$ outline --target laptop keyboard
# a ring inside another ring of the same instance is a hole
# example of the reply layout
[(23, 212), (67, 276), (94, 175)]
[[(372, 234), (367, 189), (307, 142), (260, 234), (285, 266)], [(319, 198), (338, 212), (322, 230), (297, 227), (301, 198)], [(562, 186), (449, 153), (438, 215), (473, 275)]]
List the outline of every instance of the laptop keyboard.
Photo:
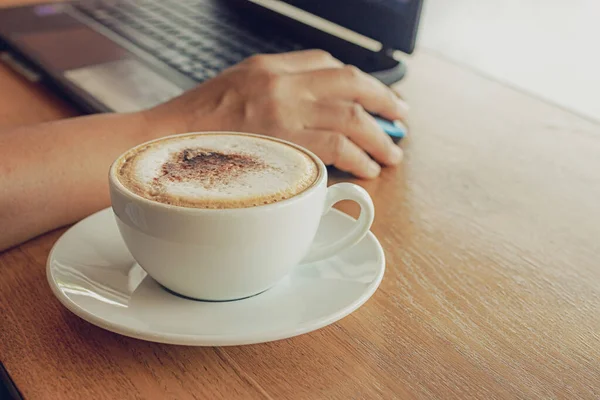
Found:
[(285, 38), (262, 35), (247, 28), (240, 24), (238, 15), (212, 0), (93, 0), (72, 3), (77, 10), (193, 79), (200, 82), (211, 78), (227, 67), (231, 66), (254, 54), (263, 53), (277, 53), (301, 49), (305, 47)]

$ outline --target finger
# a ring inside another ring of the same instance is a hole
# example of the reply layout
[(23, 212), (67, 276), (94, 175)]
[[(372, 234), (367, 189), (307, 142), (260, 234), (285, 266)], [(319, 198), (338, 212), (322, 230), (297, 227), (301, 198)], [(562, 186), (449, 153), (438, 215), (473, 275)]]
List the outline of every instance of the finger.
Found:
[(390, 87), (393, 92), (396, 96), (404, 101), (406, 101), (404, 97), (400, 92), (398, 88), (394, 87)]
[(390, 88), (396, 97), (400, 100), (403, 105), (405, 111), (404, 112), (404, 116), (403, 120), (405, 121), (408, 115), (408, 111), (410, 110), (410, 107), (408, 103), (404, 97), (400, 92), (398, 89), (391, 87)]
[(263, 67), (289, 73), (298, 73), (323, 69), (334, 69), (344, 67), (343, 63), (336, 59), (329, 53), (323, 50), (316, 49), (312, 50), (306, 50), (275, 54), (263, 54), (254, 56), (248, 59), (247, 62), (257, 64)]
[(365, 111), (363, 107), (356, 103), (344, 102), (337, 102), (333, 103), (313, 103), (313, 111), (309, 114), (311, 119), (309, 124), (311, 129), (338, 131), (348, 136), (351, 140), (381, 163), (389, 165), (395, 165), (401, 162), (402, 158), (402, 151), (393, 141), (381, 128), (377, 123), (374, 118)]
[(332, 68), (300, 73), (293, 77), (298, 80), (298, 87), (306, 87), (316, 99), (329, 99), (334, 98), (358, 103), (370, 112), (391, 120), (404, 120), (407, 116), (407, 108), (406, 103), (395, 95), (392, 90), (376, 79), (352, 66), (346, 66), (342, 68)]
[(374, 161), (359, 147), (344, 135), (338, 132), (321, 130), (304, 131), (302, 141), (306, 141), (306, 146), (319, 156), (326, 165), (332, 165), (341, 170), (352, 174), (360, 178), (371, 179), (377, 177), (381, 171), (381, 167)]

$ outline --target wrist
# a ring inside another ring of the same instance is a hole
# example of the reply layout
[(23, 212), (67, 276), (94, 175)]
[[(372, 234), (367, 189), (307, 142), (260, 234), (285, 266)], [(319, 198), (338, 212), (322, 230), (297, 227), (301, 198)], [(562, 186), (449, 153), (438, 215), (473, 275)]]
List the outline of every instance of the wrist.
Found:
[(188, 128), (182, 118), (177, 112), (173, 112), (172, 108), (167, 104), (162, 104), (152, 108), (138, 112), (139, 116), (142, 121), (143, 129), (143, 135), (147, 141), (160, 138), (161, 137), (187, 132)]

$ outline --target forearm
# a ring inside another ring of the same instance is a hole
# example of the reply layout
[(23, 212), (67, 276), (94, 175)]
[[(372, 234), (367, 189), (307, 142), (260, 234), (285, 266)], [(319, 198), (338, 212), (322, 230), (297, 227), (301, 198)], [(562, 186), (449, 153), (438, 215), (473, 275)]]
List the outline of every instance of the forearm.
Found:
[(109, 205), (107, 178), (109, 166), (118, 155), (129, 148), (160, 135), (159, 129), (151, 126), (143, 113), (126, 114), (103, 114), (76, 118), (16, 129), (0, 134), (0, 251), (55, 228), (69, 224)]

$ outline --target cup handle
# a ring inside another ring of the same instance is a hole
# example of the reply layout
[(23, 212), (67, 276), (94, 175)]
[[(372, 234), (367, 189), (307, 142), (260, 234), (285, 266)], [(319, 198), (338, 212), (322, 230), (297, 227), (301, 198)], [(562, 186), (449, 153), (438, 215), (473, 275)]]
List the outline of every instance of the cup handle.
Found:
[(361, 209), (360, 215), (353, 228), (346, 234), (332, 243), (318, 246), (313, 245), (302, 261), (302, 264), (310, 263), (328, 258), (341, 251), (358, 243), (368, 233), (374, 219), (374, 206), (372, 200), (367, 191), (357, 185), (349, 183), (339, 183), (329, 187), (327, 190), (323, 215), (330, 211), (333, 205), (342, 200), (351, 200), (356, 202), (360, 205)]

